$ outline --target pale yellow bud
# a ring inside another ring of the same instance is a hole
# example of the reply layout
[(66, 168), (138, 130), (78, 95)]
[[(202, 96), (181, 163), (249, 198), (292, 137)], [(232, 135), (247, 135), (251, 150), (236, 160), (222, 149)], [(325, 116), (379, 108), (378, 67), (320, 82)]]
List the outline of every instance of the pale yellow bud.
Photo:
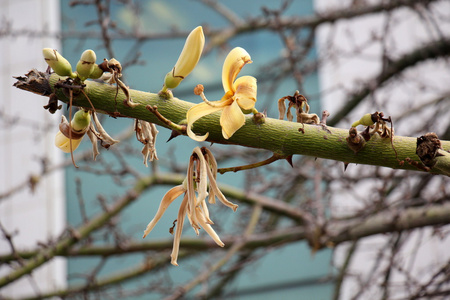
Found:
[(77, 62), (76, 70), (80, 79), (82, 80), (86, 80), (91, 74), (94, 70), (95, 63), (96, 59), (96, 55), (94, 51), (89, 49), (83, 52), (80, 59), (78, 63)]
[(204, 47), (205, 39), (202, 27), (198, 25), (189, 35), (186, 40), (185, 44), (181, 53), (173, 69), (166, 75), (164, 84), (166, 88), (172, 89), (178, 86), (180, 82), (190, 74), (197, 64), (201, 56)]
[(55, 73), (61, 76), (68, 76), (75, 77), (74, 72), (73, 74), (71, 65), (57, 50), (49, 48), (44, 48), (43, 51), (43, 55), (45, 60), (49, 66), (53, 69)]

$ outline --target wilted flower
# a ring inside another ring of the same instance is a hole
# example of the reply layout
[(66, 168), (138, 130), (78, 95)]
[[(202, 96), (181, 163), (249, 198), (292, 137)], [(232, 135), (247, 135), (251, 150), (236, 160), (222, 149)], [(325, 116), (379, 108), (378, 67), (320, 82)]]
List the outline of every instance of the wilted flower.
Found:
[(135, 122), (135, 126), (134, 126), (137, 138), (144, 146), (142, 150), (142, 153), (144, 157), (144, 162), (145, 166), (148, 166), (147, 162), (149, 161), (158, 160), (155, 145), (156, 141), (156, 137), (159, 131), (156, 128), (155, 124), (141, 120), (136, 119)]
[(238, 74), (244, 65), (252, 62), (249, 54), (242, 48), (236, 46), (228, 55), (225, 60), (222, 72), (222, 82), (225, 93), (221, 100), (209, 102), (201, 91), (201, 95), (204, 102), (193, 106), (187, 113), (187, 132), (188, 136), (197, 141), (204, 141), (208, 136), (209, 132), (202, 136), (197, 136), (192, 130), (192, 125), (200, 118), (221, 110), (220, 123), (222, 130), (222, 134), (225, 139), (229, 139), (236, 131), (244, 125), (245, 121), (244, 113), (249, 113), (254, 111), (254, 106), (256, 101), (257, 89), (256, 78), (249, 76), (243, 76), (236, 79)]
[(206, 204), (206, 199), (209, 193), (208, 203), (215, 203), (215, 196), (225, 205), (236, 211), (238, 206), (228, 201), (219, 189), (216, 182), (217, 164), (211, 152), (205, 147), (202, 148), (196, 147), (191, 155), (187, 172), (187, 176), (182, 184), (171, 189), (164, 195), (157, 212), (155, 216), (148, 225), (144, 233), (143, 238), (145, 238), (153, 229), (171, 203), (178, 197), (184, 193), (183, 199), (181, 203), (177, 218), (178, 225), (175, 232), (171, 261), (172, 265), (178, 265), (177, 262), (180, 241), (184, 220), (187, 214), (190, 224), (198, 235), (199, 229), (203, 228), (220, 247), (225, 246), (211, 226), (213, 223), (210, 218), (208, 208)]
[(93, 122), (91, 122), (91, 124), (89, 128), (88, 135), (90, 139), (93, 146), (93, 159), (95, 160), (97, 156), (99, 154), (97, 142), (99, 139), (100, 141), (101, 146), (107, 149), (111, 146), (117, 143), (119, 143), (119, 140), (116, 140), (109, 135), (103, 127), (98, 119), (97, 115), (95, 112), (91, 112)]
[(166, 75), (165, 80), (164, 86), (171, 89), (176, 88), (182, 80), (190, 74), (197, 64), (201, 56), (204, 47), (205, 39), (202, 27), (198, 26), (189, 34), (186, 40), (185, 44), (179, 57), (173, 69)]

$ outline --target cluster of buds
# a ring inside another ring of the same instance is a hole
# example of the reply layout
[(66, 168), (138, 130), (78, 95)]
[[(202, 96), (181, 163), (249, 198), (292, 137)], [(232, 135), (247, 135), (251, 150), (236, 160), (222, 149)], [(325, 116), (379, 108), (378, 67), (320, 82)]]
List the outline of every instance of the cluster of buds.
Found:
[(150, 222), (144, 232), (143, 238), (145, 238), (153, 229), (171, 203), (178, 197), (184, 193), (184, 196), (180, 206), (177, 218), (178, 225), (175, 232), (171, 261), (172, 265), (178, 265), (177, 262), (180, 240), (186, 214), (192, 227), (198, 236), (202, 227), (221, 248), (225, 245), (212, 227), (213, 222), (210, 218), (209, 211), (206, 202), (207, 197), (209, 203), (215, 203), (216, 197), (225, 205), (236, 211), (238, 206), (228, 201), (218, 187), (216, 182), (217, 168), (217, 164), (213, 155), (209, 149), (196, 147), (191, 155), (187, 172), (187, 176), (183, 183), (170, 189), (164, 196), (162, 200), (155, 216)]
[(74, 79), (77, 78), (81, 81), (84, 81), (89, 78), (94, 79), (100, 78), (104, 71), (100, 66), (96, 64), (96, 55), (94, 51), (90, 49), (84, 51), (81, 56), (76, 66), (76, 72), (72, 72), (72, 67), (69, 61), (62, 56), (57, 50), (49, 48), (43, 48), (43, 54), (44, 58), (50, 68), (54, 70), (55, 73), (61, 76), (67, 76)]
[(368, 135), (369, 138), (375, 134), (379, 134), (382, 138), (389, 138), (393, 136), (393, 130), (387, 126), (387, 123), (392, 123), (391, 117), (385, 118), (383, 112), (378, 112), (373, 113), (368, 113), (363, 116), (360, 120), (356, 121), (352, 124), (352, 127), (356, 127), (359, 125), (367, 126), (364, 134)]
[[(346, 140), (349, 147), (351, 149), (356, 153), (360, 151), (364, 146), (366, 142), (370, 140), (373, 135), (377, 134), (383, 138), (390, 138), (392, 145), (393, 134), (394, 136), (393, 127), (389, 128), (386, 123), (392, 123), (391, 117), (385, 118), (383, 113), (378, 111), (374, 113), (368, 113), (364, 115), (357, 121), (353, 122), (349, 131), (349, 135)], [(358, 133), (356, 127), (360, 125), (366, 126), (365, 130)]]

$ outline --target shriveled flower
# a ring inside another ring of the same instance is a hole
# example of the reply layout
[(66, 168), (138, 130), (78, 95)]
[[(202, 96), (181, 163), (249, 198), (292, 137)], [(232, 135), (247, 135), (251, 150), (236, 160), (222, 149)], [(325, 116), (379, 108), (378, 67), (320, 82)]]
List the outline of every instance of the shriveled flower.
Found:
[(243, 48), (235, 47), (227, 56), (224, 63), (222, 73), (222, 82), (225, 93), (221, 100), (217, 101), (208, 101), (202, 92), (198, 93), (201, 95), (204, 102), (193, 106), (187, 113), (187, 133), (189, 137), (197, 141), (205, 141), (209, 134), (209, 132), (202, 136), (195, 135), (192, 129), (193, 124), (199, 119), (215, 112), (221, 111), (220, 122), (222, 129), (222, 134), (225, 139), (229, 139), (236, 131), (244, 125), (245, 121), (244, 113), (248, 113), (255, 111), (254, 106), (256, 101), (257, 89), (256, 78), (249, 76), (243, 76), (236, 79), (238, 74), (244, 65), (252, 62), (249, 54)]
[(91, 141), (93, 148), (93, 159), (95, 160), (99, 153), (98, 148), (98, 140), (100, 140), (100, 142), (101, 146), (107, 149), (111, 146), (117, 143), (119, 143), (119, 140), (116, 140), (109, 135), (103, 127), (98, 119), (97, 115), (95, 112), (91, 112), (92, 119), (93, 121), (90, 125), (89, 130), (87, 133)]
[(143, 238), (145, 238), (153, 229), (171, 203), (178, 197), (184, 193), (184, 196), (180, 206), (177, 218), (178, 225), (175, 232), (171, 261), (172, 265), (178, 265), (177, 260), (179, 251), (179, 247), (183, 225), (186, 215), (190, 223), (197, 235), (202, 227), (221, 248), (224, 244), (212, 227), (213, 222), (210, 218), (206, 200), (209, 193), (209, 203), (215, 203), (215, 196), (225, 205), (236, 211), (238, 206), (228, 201), (219, 189), (216, 182), (217, 164), (211, 152), (205, 147), (202, 148), (196, 147), (191, 155), (187, 172), (187, 176), (181, 185), (176, 186), (168, 191), (164, 196), (162, 200), (155, 216), (148, 225), (144, 232)]
[(137, 139), (141, 142), (144, 146), (142, 150), (142, 153), (144, 157), (144, 163), (147, 168), (148, 165), (148, 161), (158, 160), (155, 145), (156, 137), (159, 132), (156, 128), (155, 124), (141, 120), (136, 119), (134, 127), (135, 129)]

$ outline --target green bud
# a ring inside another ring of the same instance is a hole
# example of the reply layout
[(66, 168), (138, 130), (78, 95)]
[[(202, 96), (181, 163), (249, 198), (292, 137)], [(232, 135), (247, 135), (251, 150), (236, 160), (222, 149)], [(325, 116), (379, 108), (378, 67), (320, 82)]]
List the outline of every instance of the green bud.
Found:
[(97, 79), (101, 77), (102, 76), (104, 71), (96, 64), (94, 64), (93, 70), (89, 76), (89, 78), (93, 79)]
[(55, 73), (61, 76), (66, 76), (75, 77), (75, 75), (72, 71), (72, 69), (71, 65), (57, 50), (49, 48), (44, 48), (43, 51), (43, 55), (45, 60), (49, 66), (53, 69)]
[(172, 89), (176, 88), (184, 78), (184, 77), (177, 76), (179, 77), (174, 76), (174, 70), (173, 70), (166, 74), (166, 75), (164, 83), (165, 87)]
[(73, 118), (71, 122), (72, 129), (75, 131), (82, 131), (86, 129), (90, 124), (91, 119), (89, 111), (80, 110), (75, 113)]
[(79, 61), (77, 64), (76, 69), (79, 78), (83, 81), (87, 79), (91, 74), (94, 70), (94, 67), (96, 59), (96, 55), (94, 51), (89, 49), (83, 52)]

